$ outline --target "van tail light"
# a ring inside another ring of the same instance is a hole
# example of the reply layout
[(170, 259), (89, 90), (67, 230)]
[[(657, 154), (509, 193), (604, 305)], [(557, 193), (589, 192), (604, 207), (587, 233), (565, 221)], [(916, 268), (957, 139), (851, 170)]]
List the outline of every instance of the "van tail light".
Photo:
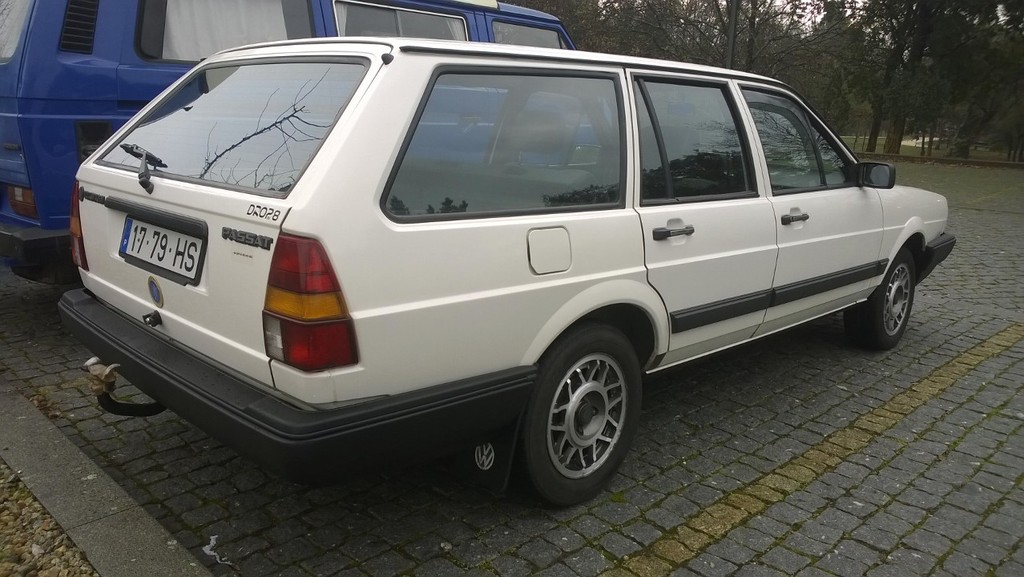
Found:
[(70, 218), (70, 240), (73, 262), (82, 269), (88, 271), (89, 267), (85, 251), (83, 234), (80, 215), (80, 186), (77, 180), (74, 183), (71, 197)]
[(354, 328), (339, 284), (323, 246), (316, 240), (281, 233), (277, 240), (271, 264), (263, 314), (265, 345), (269, 357), (304, 371), (316, 371), (356, 364), (358, 359)]
[(7, 185), (7, 199), (14, 213), (26, 217), (34, 219), (38, 219), (38, 211), (33, 190), (28, 188), (12, 185)]

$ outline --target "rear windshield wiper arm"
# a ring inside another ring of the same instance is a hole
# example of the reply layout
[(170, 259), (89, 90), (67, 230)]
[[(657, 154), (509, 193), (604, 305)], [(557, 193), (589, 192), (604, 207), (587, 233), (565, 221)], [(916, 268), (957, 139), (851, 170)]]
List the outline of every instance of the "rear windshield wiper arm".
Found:
[(136, 158), (140, 159), (140, 164), (138, 176), (139, 183), (147, 193), (152, 193), (154, 188), (150, 178), (149, 165), (151, 165), (155, 168), (166, 168), (167, 166), (160, 158), (147, 151), (143, 148), (135, 144), (124, 143), (120, 146), (125, 152)]

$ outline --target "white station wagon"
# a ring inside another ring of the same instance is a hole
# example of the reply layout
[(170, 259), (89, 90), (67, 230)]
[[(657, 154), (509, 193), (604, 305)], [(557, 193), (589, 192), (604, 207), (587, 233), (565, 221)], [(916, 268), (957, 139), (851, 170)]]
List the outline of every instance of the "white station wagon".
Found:
[(785, 85), (767, 78), (723, 69), (611, 55), (450, 42), (363, 38), (285, 42), (230, 49), (203, 62), (138, 114), (82, 166), (73, 202), (72, 245), (85, 288), (66, 293), (59, 305), (66, 325), (105, 363), (118, 363), (122, 374), (155, 400), (262, 465), (292, 479), (321, 483), (353, 470), (465, 449), (478, 466), (502, 482), (514, 462), (542, 499), (557, 504), (577, 503), (596, 495), (621, 463), (639, 426), (643, 375), (841, 310), (852, 341), (876, 350), (896, 346), (908, 324), (916, 285), (953, 250), (944, 197), (895, 184), (894, 168), (888, 164), (860, 162), (827, 125)]

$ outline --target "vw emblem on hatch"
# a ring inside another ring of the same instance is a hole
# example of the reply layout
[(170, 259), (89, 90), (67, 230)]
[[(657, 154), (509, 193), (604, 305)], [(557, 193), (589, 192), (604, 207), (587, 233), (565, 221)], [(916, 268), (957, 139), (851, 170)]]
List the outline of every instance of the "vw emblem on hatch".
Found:
[(158, 308), (162, 308), (164, 304), (164, 299), (162, 290), (155, 278), (150, 276), (147, 282), (149, 294), (152, 300)]
[(475, 461), (478, 468), (483, 471), (487, 471), (493, 466), (495, 458), (495, 451), (493, 446), (490, 442), (480, 445), (475, 448)]

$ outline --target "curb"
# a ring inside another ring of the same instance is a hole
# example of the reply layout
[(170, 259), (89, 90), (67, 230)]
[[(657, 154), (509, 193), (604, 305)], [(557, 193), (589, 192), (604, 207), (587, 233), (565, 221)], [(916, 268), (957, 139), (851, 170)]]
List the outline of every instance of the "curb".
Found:
[(18, 473), (21, 480), (82, 551), (101, 577), (175, 576), (188, 577), (210, 577), (211, 573), (184, 548), (96, 464), (83, 453), (52, 423), (8, 383), (0, 383), (0, 457)]

